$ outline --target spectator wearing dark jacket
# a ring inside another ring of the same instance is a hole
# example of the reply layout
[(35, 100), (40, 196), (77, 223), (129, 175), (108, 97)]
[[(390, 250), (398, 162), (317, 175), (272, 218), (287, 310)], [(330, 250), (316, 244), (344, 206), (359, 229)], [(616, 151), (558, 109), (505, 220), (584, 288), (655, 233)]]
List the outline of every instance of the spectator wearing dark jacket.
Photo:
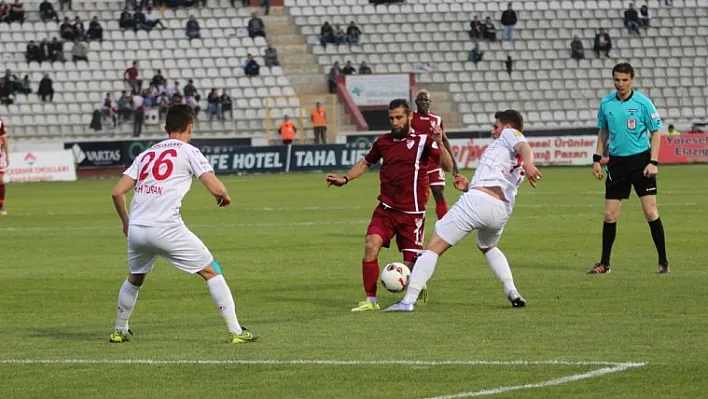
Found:
[(43, 102), (47, 101), (52, 102), (54, 93), (53, 87), (53, 83), (51, 79), (48, 74), (45, 74), (43, 78), (39, 83), (38, 90), (37, 94), (38, 94)]
[(630, 34), (635, 34), (639, 36), (640, 35), (639, 26), (639, 14), (635, 8), (633, 3), (630, 3), (629, 8), (624, 13), (624, 24)]
[(274, 48), (269, 44), (265, 51), (264, 57), (265, 59), (265, 63), (267, 67), (279, 66), (280, 64), (279, 62), (277, 50)]
[(347, 28), (346, 35), (346, 41), (350, 44), (359, 44), (360, 38), (362, 33), (359, 27), (355, 25), (357, 24), (353, 21), (352, 20)]
[(197, 38), (201, 38), (200, 28), (199, 24), (194, 15), (190, 15), (189, 19), (186, 25), (186, 34), (189, 40), (191, 40)]
[(324, 48), (329, 43), (335, 43), (335, 32), (333, 26), (328, 23), (330, 22), (325, 21), (321, 28), (320, 35), (320, 43)]
[(30, 41), (26, 49), (25, 57), (28, 62), (35, 62), (42, 63), (43, 59), (40, 47), (33, 41)]
[(65, 17), (63, 22), (60, 26), (60, 34), (62, 38), (63, 39), (69, 41), (73, 41), (75, 37), (75, 30), (68, 17)]
[(52, 5), (49, 1), (45, 0), (39, 5), (39, 11), (40, 19), (44, 22), (52, 19), (59, 23), (58, 16)]
[(583, 43), (582, 42), (576, 34), (573, 39), (570, 45), (571, 49), (571, 58), (573, 59), (580, 60), (585, 58), (584, 49)]
[(512, 4), (510, 2), (507, 9), (502, 14), (501, 20), (501, 24), (503, 29), (502, 34), (502, 40), (513, 40), (514, 30), (515, 26), (517, 22), (517, 16), (515, 12), (512, 8)]
[(347, 61), (344, 68), (342, 69), (342, 73), (346, 75), (352, 75), (356, 73), (356, 69), (353, 66), (351, 61)]
[(600, 58), (600, 53), (603, 52), (606, 57), (610, 58), (609, 53), (612, 47), (612, 43), (609, 34), (606, 33), (604, 29), (600, 29), (598, 34), (595, 36), (593, 49), (595, 54), (596, 58)]
[(10, 7), (9, 22), (17, 22), (24, 23), (25, 16), (25, 12), (24, 7), (20, 0), (16, 0)]
[(94, 40), (103, 41), (103, 30), (98, 20), (98, 17), (94, 16), (89, 24), (89, 28), (86, 35), (88, 40)]
[(245, 74), (248, 76), (259, 76), (259, 72), (260, 66), (251, 54), (248, 54), (248, 59), (245, 61), (243, 66)]
[(371, 68), (372, 67), (369, 67), (365, 61), (362, 61), (359, 68), (358, 74), (363, 75), (368, 74), (372, 74), (373, 72)]
[(253, 12), (251, 18), (248, 23), (248, 29), (249, 37), (254, 38), (258, 36), (266, 38), (265, 26), (262, 20), (258, 16), (256, 12)]
[(120, 16), (119, 23), (119, 27), (125, 29), (130, 29), (134, 27), (134, 21), (133, 16), (130, 12), (128, 8), (126, 7), (123, 11)]
[(473, 19), (470, 23), (470, 29), (469, 34), (471, 39), (477, 39), (482, 38), (482, 29), (483, 25), (482, 21), (480, 21), (478, 16), (475, 15)]
[(483, 38), (491, 41), (495, 41), (496, 39), (497, 31), (490, 17), (486, 17), (484, 23), (482, 27), (482, 32)]

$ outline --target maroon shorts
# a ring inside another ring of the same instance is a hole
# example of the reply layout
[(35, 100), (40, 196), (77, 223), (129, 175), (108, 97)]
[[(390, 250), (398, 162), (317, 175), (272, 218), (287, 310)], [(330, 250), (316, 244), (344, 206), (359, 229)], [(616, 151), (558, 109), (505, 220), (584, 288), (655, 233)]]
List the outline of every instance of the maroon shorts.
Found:
[(445, 184), (445, 173), (443, 169), (442, 168), (439, 168), (428, 171), (429, 183), (430, 186), (444, 186)]
[(425, 214), (408, 214), (386, 207), (383, 205), (379, 205), (374, 212), (367, 230), (367, 235), (376, 234), (382, 237), (384, 242), (383, 246), (389, 248), (391, 240), (395, 235), (398, 249), (404, 254), (404, 260), (409, 261), (414, 260), (417, 253), (423, 250), (425, 217)]

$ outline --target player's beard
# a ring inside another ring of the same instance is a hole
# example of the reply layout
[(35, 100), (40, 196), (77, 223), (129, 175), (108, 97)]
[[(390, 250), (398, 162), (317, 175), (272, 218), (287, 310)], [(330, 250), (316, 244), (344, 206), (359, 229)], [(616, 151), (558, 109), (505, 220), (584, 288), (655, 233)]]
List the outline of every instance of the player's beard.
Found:
[(410, 130), (410, 124), (406, 123), (402, 128), (398, 129), (394, 128), (391, 132), (396, 139), (401, 139), (405, 137), (408, 134)]

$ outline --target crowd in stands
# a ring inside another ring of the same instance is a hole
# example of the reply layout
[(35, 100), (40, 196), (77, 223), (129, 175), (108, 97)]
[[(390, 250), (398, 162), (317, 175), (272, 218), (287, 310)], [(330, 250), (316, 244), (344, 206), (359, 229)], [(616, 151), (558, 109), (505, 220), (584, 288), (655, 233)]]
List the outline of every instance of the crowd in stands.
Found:
[(370, 66), (363, 60), (360, 64), (358, 70), (356, 69), (351, 61), (347, 61), (344, 68), (341, 67), (339, 62), (337, 60), (331, 68), (328, 74), (328, 82), (329, 92), (332, 94), (336, 93), (336, 85), (337, 77), (341, 75), (353, 75), (357, 74), (361, 75), (372, 74), (373, 72)]
[(347, 43), (351, 45), (355, 45), (359, 44), (362, 32), (355, 22), (351, 21), (345, 32), (339, 25), (332, 26), (329, 22), (325, 21), (321, 29), (319, 38), (321, 46), (325, 47), (329, 44), (341, 45), (342, 44)]

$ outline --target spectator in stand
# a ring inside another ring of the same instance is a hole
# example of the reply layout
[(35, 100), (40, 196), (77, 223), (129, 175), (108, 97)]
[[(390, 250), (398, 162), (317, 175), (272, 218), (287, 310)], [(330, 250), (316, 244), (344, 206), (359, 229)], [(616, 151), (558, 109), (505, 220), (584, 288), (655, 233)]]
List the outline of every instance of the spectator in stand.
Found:
[(321, 28), (320, 35), (320, 43), (324, 48), (329, 43), (335, 43), (335, 32), (333, 27), (328, 23), (330, 22), (325, 21)]
[(139, 72), (138, 61), (133, 61), (132, 66), (124, 71), (123, 77), (124, 81), (128, 83), (131, 88), (133, 92), (138, 93), (142, 85), (142, 81), (138, 79)]
[(84, 61), (88, 62), (88, 45), (84, 42), (77, 39), (74, 41), (74, 45), (72, 49), (72, 61), (76, 62), (79, 61)]
[(346, 75), (351, 75), (356, 74), (356, 68), (354, 67), (353, 66), (351, 61), (347, 61), (344, 68), (342, 69), (342, 73)]
[(40, 63), (43, 61), (40, 47), (33, 41), (30, 41), (26, 48), (25, 58), (27, 62), (36, 62)]
[(220, 97), (221, 109), (221, 119), (225, 121), (225, 115), (228, 111), (230, 115), (230, 119), (233, 119), (233, 101), (228, 93), (227, 89), (224, 88)]
[(158, 69), (153, 77), (150, 82), (150, 83), (156, 87), (162, 86), (166, 86), (167, 82), (166, 78), (162, 75), (162, 73), (160, 69)]
[(59, 0), (59, 2), (60, 10), (63, 11), (65, 6), (69, 9), (67, 10), (72, 10), (72, 1), (70, 0)]
[(49, 75), (45, 73), (43, 78), (40, 80), (37, 93), (41, 99), (42, 102), (48, 102), (46, 101), (52, 102), (54, 93), (53, 82), (49, 76)]
[(159, 18), (159, 15), (157, 10), (151, 7), (147, 7), (147, 11), (145, 15), (146, 23), (147, 26), (151, 29), (158, 25), (162, 28), (160, 29), (164, 29), (166, 28)]
[(118, 109), (117, 104), (113, 101), (111, 93), (106, 93), (105, 97), (101, 104), (101, 114), (103, 122), (110, 122), (114, 129), (117, 125), (117, 115)]
[(692, 134), (697, 134), (704, 133), (703, 130), (700, 129), (697, 124), (695, 124), (691, 126), (691, 130), (687, 133)]
[(94, 16), (89, 25), (89, 28), (87, 32), (87, 40), (94, 40), (103, 41), (103, 31), (102, 27), (99, 22), (97, 16)]
[(468, 56), (468, 61), (473, 62), (475, 65), (482, 60), (484, 53), (484, 52), (480, 50), (478, 41), (477, 43), (476, 41), (475, 44), (473, 48), (470, 52)]
[(134, 28), (134, 19), (127, 6), (123, 11), (120, 16), (119, 23), (119, 27), (123, 29), (130, 29)]
[(52, 41), (48, 46), (48, 51), (49, 57), (52, 62), (60, 61), (61, 62), (65, 62), (66, 60), (63, 49), (63, 42), (59, 41), (55, 36)]
[(369, 67), (365, 61), (362, 61), (359, 69), (358, 74), (362, 75), (371, 74), (373, 73), (372, 69)]
[(40, 19), (44, 22), (53, 19), (58, 23), (59, 19), (58, 15), (49, 1), (43, 0), (39, 7), (39, 11)]
[(484, 25), (482, 27), (482, 37), (485, 39), (492, 41), (496, 41), (497, 30), (496, 29), (490, 17), (486, 17)]
[(668, 126), (668, 130), (667, 135), (676, 136), (676, 135), (680, 135), (680, 131), (676, 130), (673, 124), (671, 124)]
[(349, 44), (353, 44), (358, 45), (360, 41), (360, 37), (362, 33), (360, 29), (355, 23), (354, 21), (351, 21), (347, 29), (346, 34), (346, 39)]
[(342, 70), (338, 61), (336, 61), (330, 70), (328, 74), (328, 79), (329, 93), (334, 94), (336, 93), (337, 83), (337, 77), (342, 74)]
[(121, 96), (118, 100), (118, 113), (120, 117), (118, 122), (121, 124), (131, 118), (133, 114), (132, 104), (131, 106), (132, 99), (128, 92), (123, 90)]
[(192, 97), (196, 97), (198, 93), (198, 91), (194, 84), (193, 80), (189, 79), (187, 84), (184, 86), (183, 91), (185, 97), (187, 98)]
[(184, 100), (184, 104), (189, 105), (193, 110), (195, 114), (195, 118), (197, 118), (199, 114), (200, 108), (199, 104), (200, 96), (198, 95), (195, 97), (185, 97)]
[(339, 45), (345, 42), (346, 40), (346, 35), (339, 25), (338, 24), (335, 28), (335, 34), (334, 38), (335, 44)]
[(146, 17), (141, 8), (137, 8), (133, 16), (133, 22), (134, 26), (133, 28), (135, 31), (140, 30), (144, 30), (149, 31), (151, 30), (151, 26), (147, 23)]
[[(269, 15), (270, 7), (270, 0), (260, 0), (260, 5), (265, 8), (265, 15)], [(205, 1), (207, 0), (203, 0)]]
[(11, 89), (9, 85), (5, 84), (1, 79), (0, 81), (0, 104), (5, 105), (9, 105), (14, 103), (14, 96)]
[(159, 97), (157, 101), (159, 119), (160, 117), (161, 121), (164, 117), (169, 107), (169, 100), (166, 93), (163, 92)]
[(5, 75), (2, 80), (4, 84), (7, 89), (12, 94), (19, 89), (18, 84), (18, 80), (17, 76), (12, 73), (10, 69), (7, 69)]
[(470, 23), (470, 29), (469, 33), (470, 39), (478, 39), (482, 38), (483, 30), (483, 24), (479, 19), (479, 17), (475, 15)]
[(260, 66), (255, 59), (252, 54), (248, 54), (248, 57), (243, 66), (245, 74), (252, 77), (255, 76), (259, 76), (259, 72)]
[(75, 32), (74, 27), (71, 23), (68, 17), (65, 17), (63, 22), (60, 26), (60, 36), (65, 40), (69, 41), (73, 41), (75, 37)]
[(178, 103), (182, 103), (182, 94), (179, 86), (179, 82), (175, 80), (174, 85), (175, 86), (167, 87), (165, 91), (170, 99), (174, 99), (175, 96), (178, 95), (180, 96), (180, 102)]
[(222, 119), (221, 108), (221, 100), (216, 88), (213, 88), (208, 95), (207, 100), (207, 113), (209, 121), (211, 121), (215, 115), (218, 119)]
[(514, 30), (515, 26), (517, 22), (517, 16), (515, 12), (512, 8), (512, 4), (510, 2), (507, 9), (503, 12), (501, 17), (502, 33), (502, 40), (513, 40)]
[(584, 47), (582, 42), (576, 34), (570, 44), (571, 54), (571, 58), (574, 59), (578, 60), (578, 61), (585, 58)]
[(49, 53), (50, 43), (47, 37), (46, 39), (45, 37), (39, 45), (40, 49), (40, 54), (42, 61), (48, 61), (50, 60)]
[(0, 23), (9, 23), (10, 21), (10, 5), (6, 4), (3, 0), (1, 3), (0, 1)]
[(143, 126), (144, 122), (145, 102), (144, 98), (135, 91), (132, 95), (131, 102), (134, 114), (134, 118), (133, 137), (139, 137), (142, 131)]
[(609, 53), (612, 47), (612, 43), (609, 34), (605, 32), (606, 31), (602, 28), (599, 29), (599, 33), (595, 36), (593, 49), (595, 54), (596, 58), (600, 58), (600, 53), (603, 52), (607, 58), (610, 58)]
[(197, 38), (201, 38), (200, 28), (199, 24), (194, 15), (190, 15), (188, 22), (187, 20), (186, 29), (186, 34), (189, 40), (191, 40)]
[(640, 25), (645, 28), (650, 27), (650, 21), (652, 17), (652, 13), (649, 10), (647, 5), (646, 4), (641, 7), (640, 8), (638, 15), (639, 21), (640, 21)]
[(32, 92), (28, 75), (25, 75), (21, 83), (21, 86), (18, 91), (23, 94), (28, 95)]
[(639, 16), (637, 11), (633, 3), (630, 3), (629, 8), (624, 13), (624, 24), (627, 29), (629, 34), (633, 34), (640, 35), (639, 26)]
[(505, 69), (510, 77), (513, 71), (513, 61), (511, 56), (507, 56), (507, 60), (505, 62)]
[(84, 40), (86, 34), (84, 25), (80, 18), (77, 16), (75, 18), (73, 26), (74, 30), (74, 37), (75, 39)]
[(251, 16), (252, 16), (248, 23), (248, 29), (249, 37), (254, 38), (258, 36), (266, 38), (265, 26), (262, 19), (258, 18), (258, 14), (254, 11)]
[(16, 0), (10, 7), (9, 22), (17, 22), (24, 23), (25, 16), (25, 12), (24, 7), (20, 0)]
[(278, 58), (277, 50), (270, 45), (270, 43), (268, 43), (268, 47), (266, 48), (264, 58), (266, 67), (280, 66), (280, 64)]

